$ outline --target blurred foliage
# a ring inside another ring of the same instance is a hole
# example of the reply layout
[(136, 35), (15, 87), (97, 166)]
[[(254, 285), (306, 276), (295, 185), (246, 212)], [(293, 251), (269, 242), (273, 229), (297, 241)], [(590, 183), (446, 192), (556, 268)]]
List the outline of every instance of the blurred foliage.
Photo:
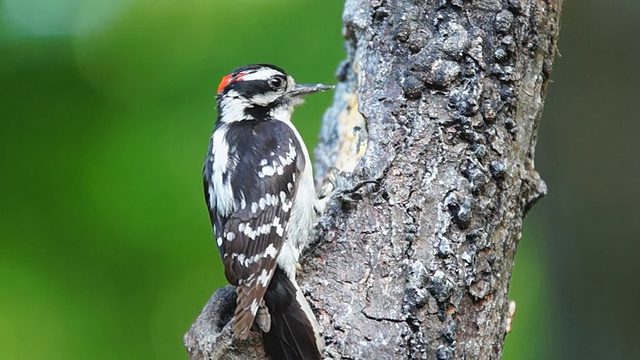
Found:
[[(340, 29), (343, 1), (238, 1), (116, 0), (1, 0), (0, 5), (0, 229), (0, 359), (187, 359), (180, 339), (214, 290), (225, 284), (202, 196), (200, 169), (214, 120), (214, 94), (220, 76), (239, 66), (260, 61), (279, 65), (303, 82), (335, 82), (333, 74), (344, 53)], [(557, 317), (564, 293), (555, 275), (564, 264), (551, 254), (555, 231), (544, 212), (534, 209), (535, 225), (529, 222), (518, 254), (510, 295), (519, 304), (513, 331), (507, 338), (504, 359), (571, 359), (571, 337), (555, 338), (577, 327), (566, 325), (584, 313)], [(561, 148), (551, 135), (545, 138), (545, 122), (561, 122), (563, 94), (553, 90), (572, 79), (572, 64), (588, 60), (571, 58), (573, 38), (589, 27), (588, 20), (607, 6), (589, 0), (579, 20), (567, 5), (560, 51), (570, 59), (559, 61), (540, 138), (551, 149)], [(331, 93), (312, 96), (293, 118), (311, 148), (315, 145), (321, 114), (331, 101)], [(553, 167), (555, 157), (543, 155), (539, 166), (550, 180), (552, 198), (562, 183), (561, 166)], [(627, 15), (610, 28), (625, 29), (635, 17)], [(634, 2), (618, 0), (628, 10), (638, 10)], [(570, 196), (558, 207), (572, 205)], [(638, 44), (627, 53), (638, 55)]]
[(640, 174), (640, 148), (638, 144), (640, 124), (637, 108), (640, 93), (640, 0), (587, 0), (583, 1), (566, 1), (559, 45), (559, 56), (555, 63), (540, 132), (536, 163), (549, 188), (549, 196), (531, 211), (538, 225), (535, 232), (548, 274), (549, 291), (543, 294), (551, 304), (546, 330), (553, 333), (553, 359), (639, 359), (640, 349), (638, 319), (634, 312), (640, 303), (640, 263), (637, 259), (640, 248), (637, 226), (639, 217), (640, 189), (637, 178)]
[[(0, 120), (0, 161), (3, 171), (0, 180), (0, 235), (3, 245), (0, 254), (0, 359), (187, 359), (180, 339), (214, 290), (225, 283), (202, 195), (201, 168), (215, 117), (214, 97), (220, 77), (245, 63), (268, 62), (280, 65), (301, 81), (333, 83), (336, 65), (344, 56), (340, 31), (342, 2), (254, 1), (198, 1), (187, 4), (179, 1), (157, 1), (5, 0), (0, 7)], [(311, 144), (315, 143), (322, 111), (331, 102), (331, 94), (319, 94), (297, 112), (298, 125)]]
[(549, 279), (546, 262), (539, 246), (535, 241), (539, 238), (533, 228), (532, 221), (527, 221), (527, 234), (521, 239), (509, 290), (509, 298), (516, 302), (516, 311), (512, 326), (512, 332), (506, 336), (503, 359), (524, 360), (557, 359), (552, 354), (551, 350), (555, 335), (553, 330), (550, 326), (552, 319), (550, 315), (551, 305)]

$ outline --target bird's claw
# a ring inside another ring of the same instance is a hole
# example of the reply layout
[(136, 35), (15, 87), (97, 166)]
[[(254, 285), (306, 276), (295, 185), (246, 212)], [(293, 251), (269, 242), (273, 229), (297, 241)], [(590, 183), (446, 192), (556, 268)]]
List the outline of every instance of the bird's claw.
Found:
[(329, 179), (329, 183), (334, 187), (331, 193), (331, 197), (340, 199), (343, 202), (347, 202), (351, 203), (356, 202), (360, 199), (357, 199), (352, 196), (361, 189), (366, 186), (372, 184), (376, 185), (376, 187), (380, 185), (378, 181), (372, 180), (366, 180), (359, 182), (353, 186), (350, 186), (346, 178), (335, 168), (332, 175)]

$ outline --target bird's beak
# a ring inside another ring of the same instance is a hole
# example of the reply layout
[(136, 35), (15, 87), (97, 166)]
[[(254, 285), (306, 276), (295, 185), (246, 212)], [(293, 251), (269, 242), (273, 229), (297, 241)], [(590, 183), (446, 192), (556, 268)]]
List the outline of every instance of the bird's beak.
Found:
[(310, 94), (330, 90), (334, 88), (334, 85), (314, 84), (296, 84), (292, 89), (288, 91), (288, 95), (294, 97), (304, 96)]

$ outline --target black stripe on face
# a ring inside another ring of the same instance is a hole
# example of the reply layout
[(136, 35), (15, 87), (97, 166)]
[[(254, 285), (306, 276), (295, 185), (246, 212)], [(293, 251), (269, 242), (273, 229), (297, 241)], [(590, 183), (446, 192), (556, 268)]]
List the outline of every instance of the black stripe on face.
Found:
[(269, 86), (266, 80), (250, 80), (248, 81), (239, 81), (231, 84), (227, 86), (226, 91), (230, 90), (234, 90), (244, 97), (250, 100), (253, 97), (259, 95), (264, 95), (270, 93), (275, 93), (273, 89)]
[(277, 105), (274, 103), (267, 106), (262, 106), (254, 105), (253, 107), (249, 107), (244, 110), (245, 115), (254, 119), (257, 121), (269, 121), (274, 119), (270, 116), (270, 111)]

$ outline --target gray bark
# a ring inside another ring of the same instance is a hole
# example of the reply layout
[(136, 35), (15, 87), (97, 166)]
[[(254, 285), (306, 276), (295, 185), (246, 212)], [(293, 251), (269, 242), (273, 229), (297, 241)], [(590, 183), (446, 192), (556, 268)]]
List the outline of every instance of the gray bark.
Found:
[[(555, 52), (562, 0), (434, 0), (425, 2), (406, 0), (348, 0), (344, 12), (344, 28), (348, 57), (340, 67), (334, 105), (326, 112), (316, 153), (316, 176), (320, 186), (334, 167), (342, 171), (347, 185), (374, 178), (381, 186), (363, 191), (355, 204), (334, 202), (318, 227), (317, 240), (303, 259), (299, 281), (325, 332), (328, 359), (499, 359), (512, 315), (509, 310), (508, 286), (525, 214), (547, 191), (534, 166), (536, 135)], [(233, 296), (217, 292), (184, 338), (191, 359), (234, 359), (263, 358), (258, 335), (243, 343), (231, 343), (228, 326), (224, 327), (232, 307), (219, 304), (233, 301)]]

